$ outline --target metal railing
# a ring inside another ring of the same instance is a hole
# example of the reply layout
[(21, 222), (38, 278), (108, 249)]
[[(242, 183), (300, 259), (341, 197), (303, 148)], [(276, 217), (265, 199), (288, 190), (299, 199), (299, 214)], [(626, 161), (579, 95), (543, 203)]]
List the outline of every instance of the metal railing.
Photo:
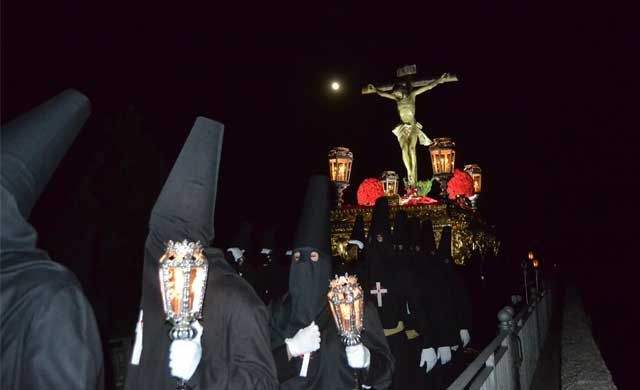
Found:
[(509, 390), (514, 389), (529, 390), (538, 361), (548, 331), (552, 310), (552, 293), (548, 290), (538, 295), (513, 318), (514, 312), (511, 307), (504, 307), (498, 314), (499, 326), (499, 333), (477, 357), (447, 389), (452, 390)]

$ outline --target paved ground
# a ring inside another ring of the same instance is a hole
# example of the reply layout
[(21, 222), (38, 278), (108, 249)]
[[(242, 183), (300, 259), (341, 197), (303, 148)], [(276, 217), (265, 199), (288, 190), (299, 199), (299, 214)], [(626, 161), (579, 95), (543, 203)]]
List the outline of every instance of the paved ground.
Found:
[[(562, 313), (563, 301), (557, 301), (555, 305), (553, 316), (548, 335), (546, 340), (535, 372), (530, 390), (559, 390), (561, 387), (560, 377), (561, 359), (561, 341), (562, 319)], [(565, 294), (561, 292), (555, 295), (561, 297)]]

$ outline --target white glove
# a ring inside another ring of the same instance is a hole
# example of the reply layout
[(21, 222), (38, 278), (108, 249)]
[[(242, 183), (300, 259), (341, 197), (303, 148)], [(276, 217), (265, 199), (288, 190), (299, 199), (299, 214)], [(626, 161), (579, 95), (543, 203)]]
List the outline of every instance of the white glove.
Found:
[(448, 363), (451, 359), (452, 358), (451, 349), (448, 345), (444, 347), (439, 347), (437, 351), (437, 353), (438, 357), (443, 365)]
[(430, 348), (426, 349), (422, 349), (420, 361), (420, 365), (418, 366), (422, 367), (426, 364), (426, 371), (427, 373), (434, 367), (437, 362), (438, 359), (435, 352), (434, 348)]
[(461, 328), (460, 333), (461, 340), (463, 344), (463, 348), (467, 346), (467, 345), (470, 341), (471, 337), (469, 331), (466, 329), (462, 329)]
[(243, 257), (244, 252), (245, 251), (236, 247), (232, 247), (234, 248), (229, 248), (228, 247), (227, 252), (231, 253), (234, 258), (234, 261), (237, 262)]
[(320, 347), (320, 341), (321, 341), (319, 329), (315, 322), (313, 322), (308, 326), (301, 329), (291, 338), (284, 339), (291, 357), (295, 357), (318, 350)]
[(361, 343), (354, 346), (347, 346), (345, 349), (349, 366), (358, 369), (365, 368), (369, 367), (370, 363), (370, 350)]
[(202, 355), (201, 337), (202, 337), (203, 328), (197, 320), (193, 325), (197, 332), (196, 337), (192, 340), (175, 340), (171, 343), (170, 347), (169, 366), (171, 370), (171, 374), (175, 377), (183, 379), (187, 381), (192, 377), (201, 359)]

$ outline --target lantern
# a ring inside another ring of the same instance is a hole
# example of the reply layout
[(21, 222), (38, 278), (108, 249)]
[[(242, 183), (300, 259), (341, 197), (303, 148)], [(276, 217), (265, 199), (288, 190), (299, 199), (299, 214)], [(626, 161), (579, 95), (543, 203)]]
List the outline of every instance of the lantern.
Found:
[(357, 281), (357, 277), (346, 274), (343, 276), (337, 276), (330, 283), (330, 290), (328, 294), (329, 305), (339, 333), (343, 343), (347, 346), (352, 346), (360, 344), (361, 340), (361, 334), (363, 327), (363, 312), (364, 306), (362, 290)]
[(380, 177), (380, 181), (383, 186), (385, 194), (388, 197), (394, 196), (398, 194), (398, 181), (399, 177), (397, 173), (393, 171), (384, 171)]
[(455, 165), (455, 144), (451, 138), (435, 138), (433, 144), (429, 147), (431, 158), (433, 172), (435, 179), (439, 182), (441, 189), (441, 196), (447, 199), (447, 183), (452, 176)]
[(531, 251), (529, 251), (528, 254), (528, 258), (529, 260), (533, 260), (534, 258), (534, 253)]
[[(197, 319), (201, 319), (208, 272), (208, 263), (202, 252), (202, 248), (199, 242), (190, 242), (186, 240), (181, 242), (168, 241), (164, 255), (160, 259), (159, 279), (163, 305), (167, 321), (171, 322), (173, 326), (169, 333), (170, 340), (191, 340), (197, 336), (197, 331), (192, 325)], [(186, 381), (180, 378), (177, 384), (176, 390), (183, 390), (188, 389)]]
[(538, 295), (540, 294), (539, 283), (539, 260), (537, 259), (533, 259), (532, 263), (533, 263), (535, 279), (535, 283), (536, 293)]
[(202, 252), (202, 248), (199, 242), (189, 242), (185, 240), (181, 242), (168, 241), (164, 255), (160, 259), (160, 267), (159, 274), (162, 299), (167, 320), (171, 322), (173, 326), (169, 335), (172, 340), (178, 340), (193, 339), (196, 335), (192, 323), (196, 320), (202, 318), (202, 311), (208, 271), (208, 263)]
[(348, 148), (342, 147), (335, 147), (328, 153), (330, 180), (336, 185), (337, 193), (337, 199), (338, 207), (341, 207), (343, 203), (343, 192), (349, 185), (353, 158), (353, 154)]
[(473, 179), (474, 187), (474, 193), (477, 194), (481, 193), (482, 171), (480, 167), (476, 164), (469, 164), (464, 166), (464, 171), (470, 175)]
[(473, 180), (474, 190), (474, 194), (468, 198), (470, 200), (472, 209), (477, 211), (478, 205), (478, 199), (480, 195), (481, 190), (482, 172), (480, 168), (477, 164), (469, 164), (464, 166), (464, 171), (471, 176)]

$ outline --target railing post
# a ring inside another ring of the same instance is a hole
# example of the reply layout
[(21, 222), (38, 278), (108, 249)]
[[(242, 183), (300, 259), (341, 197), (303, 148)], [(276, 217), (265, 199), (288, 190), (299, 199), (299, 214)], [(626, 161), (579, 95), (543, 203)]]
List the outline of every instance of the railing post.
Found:
[(519, 369), (522, 362), (522, 348), (521, 341), (515, 332), (516, 328), (516, 324), (513, 318), (515, 312), (513, 308), (509, 306), (506, 306), (499, 311), (497, 316), (499, 321), (498, 326), (500, 332), (506, 332), (510, 335), (505, 339), (508, 351), (511, 357), (512, 366), (510, 368), (512, 378), (511, 379), (514, 390), (521, 390), (520, 381), (520, 376)]
[(532, 301), (531, 307), (534, 312), (535, 318), (535, 329), (536, 327), (535, 336), (535, 344), (536, 348), (534, 357), (534, 361), (538, 362), (537, 361), (539, 356), (539, 352), (541, 348), (541, 335), (540, 318), (539, 316), (541, 300), (534, 286), (530, 289), (530, 293), (535, 297)]

